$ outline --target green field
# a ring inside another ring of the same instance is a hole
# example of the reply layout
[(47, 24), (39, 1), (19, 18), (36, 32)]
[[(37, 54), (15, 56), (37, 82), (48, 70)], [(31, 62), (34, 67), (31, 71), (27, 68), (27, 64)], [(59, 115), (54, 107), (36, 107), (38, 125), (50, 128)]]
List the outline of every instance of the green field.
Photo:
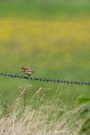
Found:
[[(57, 79), (64, 80), (81, 81), (90, 82), (90, 16), (90, 2), (88, 1), (64, 1), (42, 1), (36, 0), (38, 1), (25, 2), (27, 1), (18, 1), (12, 2), (8, 1), (0, 2), (0, 72), (6, 73), (23, 75), (19, 68), (23, 66), (29, 67), (36, 72), (31, 76), (35, 77)], [(66, 124), (68, 112), (73, 116), (77, 113), (80, 113), (79, 119), (75, 115), (75, 120), (72, 116), (72, 119), (68, 116), (68, 117), (74, 125), (73, 119), (74, 120), (81, 124), (79, 120), (83, 121), (79, 109), (80, 107), (83, 113), (83, 107), (77, 104), (78, 101), (82, 103), (90, 102), (90, 86), (84, 85), (77, 85), (47, 82), (33, 81), (15, 78), (0, 76), (0, 105), (1, 107), (0, 112), (1, 116), (3, 114), (1, 113), (8, 114), (12, 109), (11, 114), (16, 103), (16, 112), (18, 107), (17, 103), (19, 99), (19, 104), (25, 107), (25, 105), (27, 110), (29, 104), (31, 108), (30, 112), (32, 116), (34, 111), (32, 108), (36, 109), (35, 118), (39, 118), (39, 114), (36, 113), (41, 113), (42, 116), (46, 116), (43, 114), (47, 113), (47, 124), (49, 119), (51, 123), (54, 118), (54, 111), (52, 108), (56, 107), (56, 111), (55, 116), (63, 122), (63, 116), (61, 117), (63, 111), (65, 113), (65, 122)], [(23, 111), (20, 115), (26, 115)], [(73, 135), (75, 130), (75, 124), (73, 129)], [(61, 106), (62, 111), (57, 109)], [(50, 113), (48, 107), (51, 107)], [(88, 119), (85, 114), (85, 120)], [(46, 107), (46, 113), (44, 108), (42, 107)], [(78, 135), (78, 128), (76, 135)], [(32, 123), (35, 121), (33, 118)], [(40, 121), (41, 119), (35, 119)], [(72, 133), (70, 130), (69, 134)], [(24, 118), (22, 116), (20, 119)], [(53, 129), (50, 127), (51, 131)], [(12, 106), (10, 107), (6, 106)], [(50, 115), (53, 114), (53, 116)]]
[[(70, 3), (59, 1), (55, 2), (55, 1), (42, 2), (38, 1), (29, 2), (19, 1), (20, 2), (15, 1), (14, 3), (9, 1), (10, 2), (0, 2), (0, 9), (1, 17), (0, 26), (1, 24), (0, 31), (0, 71), (10, 73), (21, 73), (19, 69), (20, 66), (27, 66), (33, 68), (35, 72), (34, 76), (61, 79), (80, 81), (89, 81), (90, 71), (90, 53), (89, 55), (90, 47), (90, 28), (89, 24), (90, 20), (89, 17), (90, 7), (89, 9), (90, 4), (88, 1), (84, 2), (78, 1), (68, 2)], [(1, 90), (3, 94), (8, 95), (12, 95), (12, 91), (24, 85), (32, 84), (32, 94), (40, 87), (46, 87), (46, 89), (50, 88), (52, 90), (46, 90), (47, 95), (54, 95), (54, 92), (58, 89), (58, 84), (35, 82), (30, 82), (25, 80), (13, 79), (8, 78), (0, 77), (1, 85)], [(63, 94), (67, 96), (68, 90), (70, 93), (68, 94), (72, 95), (72, 99), (76, 98), (77, 96), (82, 95), (89, 96), (88, 91), (89, 93), (89, 86), (69, 86), (65, 85), (62, 89), (66, 92)], [(65, 98), (62, 96), (63, 100)], [(69, 100), (69, 97), (66, 99)]]
[(5, 2), (7, 1), (3, 2), (0, 2), (0, 17), (21, 17), (19, 18), (24, 17), (26, 17), (31, 18), (31, 17), (35, 19), (35, 18), (44, 19), (48, 19), (46, 18), (50, 19), (57, 16), (60, 17), (60, 16), (68, 18), (70, 17), (74, 18), (72, 17), (89, 17), (90, 13), (90, 2), (86, 0), (87, 1), (79, 1), (81, 0), (77, 1), (73, 0), (74, 1), (69, 1), (63, 0), (65, 1), (60, 0), (54, 1), (56, 0), (50, 1), (51, 0), (47, 1), (42, 1), (38, 0), (30, 1), (22, 1), (18, 0), (20, 1), (7, 2), (9, 1)]

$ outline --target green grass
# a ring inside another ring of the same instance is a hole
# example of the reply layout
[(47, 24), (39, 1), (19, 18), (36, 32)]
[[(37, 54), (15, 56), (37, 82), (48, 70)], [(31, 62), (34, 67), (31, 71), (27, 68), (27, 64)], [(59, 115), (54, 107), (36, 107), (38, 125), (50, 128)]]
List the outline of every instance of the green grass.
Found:
[(40, 18), (42, 19), (49, 18), (47, 19), (52, 18), (57, 16), (60, 17), (76, 17), (74, 16), (79, 17), (84, 16), (88, 17), (90, 14), (90, 3), (84, 3), (86, 4), (81, 3), (67, 2), (54, 3), (52, 2), (23, 2), (25, 3), (21, 2), (14, 3), (10, 2), (12, 3), (7, 3), (3, 2), (5, 3), (0, 3), (0, 17), (25, 17)]
[[(35, 55), (33, 54), (35, 49), (33, 49), (33, 53), (31, 54), (22, 53), (18, 53), (15, 50), (14, 53), (16, 52), (16, 54), (13, 55), (13, 48), (9, 47), (8, 44), (6, 46), (2, 45), (3, 49), (4, 47), (4, 52), (6, 48), (6, 53), (1, 55), (0, 59), (1, 63), (0, 73), (1, 72), (2, 72), (14, 74), (19, 74), (23, 75), (23, 74), (19, 69), (20, 65), (30, 66), (35, 72), (35, 74), (33, 76), (45, 78), (58, 79), (77, 81), (85, 81), (90, 82), (89, 62), (90, 56), (89, 52), (90, 50), (88, 44), (83, 50), (82, 47), (79, 47), (73, 50), (73, 46), (69, 52), (67, 50), (62, 53), (60, 50), (60, 46), (58, 46), (57, 53), (53, 52), (48, 54), (46, 51), (40, 54), (41, 53), (36, 53), (39, 55)], [(90, 97), (89, 91), (90, 87), (85, 85), (85, 86), (61, 84), (55, 83), (50, 83), (35, 81), (25, 80), (0, 76), (0, 80), (1, 84), (0, 85), (1, 101), (10, 103), (10, 104), (15, 101), (16, 97), (20, 94), (20, 90), (21, 92), (24, 86), (30, 85), (32, 86), (28, 88), (27, 93), (27, 104), (28, 102), (28, 101), (39, 88), (42, 87), (44, 92), (46, 96), (44, 97), (47, 99), (51, 97), (53, 98), (55, 94), (57, 89), (59, 89), (61, 94), (60, 95), (60, 100), (68, 105), (73, 105), (76, 103), (76, 99), (81, 95), (86, 97)], [(69, 63), (67, 60), (65, 63), (65, 58), (64, 58), (66, 53), (70, 53), (71, 51), (72, 53), (72, 59)], [(10, 50), (11, 48), (11, 52)], [(54, 62), (53, 60), (54, 58)]]

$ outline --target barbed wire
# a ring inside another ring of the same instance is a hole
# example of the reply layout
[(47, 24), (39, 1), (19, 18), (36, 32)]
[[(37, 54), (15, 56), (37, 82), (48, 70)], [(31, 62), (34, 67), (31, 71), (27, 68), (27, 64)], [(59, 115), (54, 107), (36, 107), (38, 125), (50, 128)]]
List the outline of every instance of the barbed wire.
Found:
[(10, 74), (4, 73), (0, 73), (0, 76), (4, 76), (13, 78), (17, 78), (31, 80), (39, 81), (46, 82), (50, 82), (59, 83), (70, 84), (83, 85), (90, 85), (90, 82), (78, 81), (62, 80), (52, 79), (45, 78), (41, 78), (28, 76), (24, 76), (16, 74)]

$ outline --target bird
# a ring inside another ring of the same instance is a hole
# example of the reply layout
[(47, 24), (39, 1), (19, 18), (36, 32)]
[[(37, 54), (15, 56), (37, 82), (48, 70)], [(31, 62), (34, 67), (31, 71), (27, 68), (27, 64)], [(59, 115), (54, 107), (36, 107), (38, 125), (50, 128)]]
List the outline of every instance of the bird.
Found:
[(21, 71), (25, 73), (26, 75), (31, 76), (34, 72), (34, 71), (28, 68), (23, 66), (24, 67), (20, 67)]

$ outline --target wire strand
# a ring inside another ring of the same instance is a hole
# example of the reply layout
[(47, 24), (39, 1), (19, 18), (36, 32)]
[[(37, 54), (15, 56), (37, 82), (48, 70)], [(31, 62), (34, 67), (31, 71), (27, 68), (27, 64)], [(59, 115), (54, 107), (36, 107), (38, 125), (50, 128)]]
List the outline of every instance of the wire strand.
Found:
[(24, 76), (16, 74), (10, 74), (4, 73), (0, 73), (0, 76), (4, 76), (13, 78), (17, 78), (31, 80), (40, 81), (45, 82), (49, 82), (60, 83), (69, 84), (82, 85), (90, 85), (90, 82), (78, 81), (62, 80), (51, 79), (45, 78), (41, 78), (28, 76)]

